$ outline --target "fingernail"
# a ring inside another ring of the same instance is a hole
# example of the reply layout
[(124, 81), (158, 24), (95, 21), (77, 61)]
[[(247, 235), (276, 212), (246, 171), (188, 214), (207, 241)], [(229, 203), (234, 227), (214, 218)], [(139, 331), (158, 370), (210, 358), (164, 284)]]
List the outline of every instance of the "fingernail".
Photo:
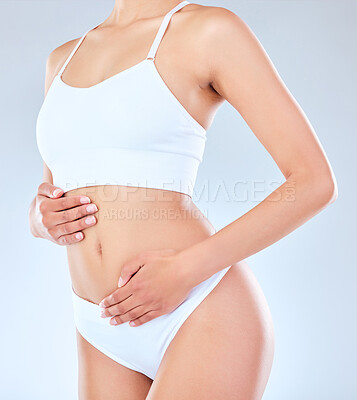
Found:
[(94, 224), (95, 222), (95, 217), (93, 216), (89, 216), (85, 219), (85, 223), (88, 225)]
[(88, 197), (84, 196), (80, 198), (80, 202), (83, 204), (86, 204), (91, 202), (91, 201)]
[(115, 319), (111, 319), (113, 320), (110, 320), (110, 324), (113, 325), (118, 325), (118, 323)]
[(135, 326), (136, 325), (134, 321), (130, 321), (129, 324), (131, 326)]
[(57, 197), (55, 196), (57, 196), (61, 193), (61, 189), (55, 189), (53, 192), (53, 196)]
[(101, 310), (100, 315), (100, 317), (104, 318), (105, 316), (106, 318), (105, 311), (106, 310)]
[(80, 232), (75, 234), (75, 238), (80, 240), (81, 239), (83, 238), (83, 233)]
[(121, 287), (124, 281), (123, 280), (121, 276), (119, 279), (118, 286)]
[(90, 213), (90, 212), (94, 212), (98, 210), (96, 205), (95, 204), (91, 204), (86, 207), (86, 211)]
[(105, 308), (104, 301), (104, 300), (99, 303), (99, 307), (104, 308)]

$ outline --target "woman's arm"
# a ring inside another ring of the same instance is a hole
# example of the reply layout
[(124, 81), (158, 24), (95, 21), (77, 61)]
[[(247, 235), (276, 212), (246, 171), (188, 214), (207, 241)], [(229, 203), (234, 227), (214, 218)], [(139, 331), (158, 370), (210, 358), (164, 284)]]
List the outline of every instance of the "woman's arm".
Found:
[(286, 182), (250, 211), (208, 238), (183, 250), (177, 251), (171, 249), (140, 253), (122, 266), (118, 289), (101, 301), (102, 317), (111, 317), (110, 323), (116, 325), (129, 321), (138, 326), (173, 310), (185, 299), (192, 288), (222, 269), (242, 260), (274, 243), (301, 225), (333, 201), (337, 194), (335, 179), (327, 158), (308, 120), (282, 81), (265, 51), (248, 26), (234, 13), (219, 7), (207, 7), (198, 23), (200, 36), (195, 38), (200, 45), (199, 54), (204, 54), (201, 65), (208, 66), (210, 75), (209, 84), (224, 99), (234, 106), (275, 161), (286, 178)]
[(182, 268), (187, 267), (186, 278), (194, 286), (225, 267), (251, 256), (282, 238), (304, 223), (335, 200), (337, 196), (337, 186), (333, 172), (319, 141), (308, 119), (286, 87), (262, 46), (248, 26), (235, 14), (223, 8), (217, 8), (212, 13), (212, 20), (205, 24), (207, 32), (204, 36), (207, 40), (207, 62), (211, 76), (211, 86), (239, 112), (258, 139), (273, 158), (286, 179), (284, 183), (250, 211), (213, 235), (205, 240), (180, 252), (181, 264)]
[[(52, 173), (48, 167), (44, 162), (43, 164), (43, 183), (48, 184), (48, 197), (56, 198), (63, 194), (63, 190), (54, 186), (53, 185)], [(37, 199), (35, 197), (30, 204), (29, 211), (29, 216), (30, 230), (33, 236), (38, 238), (41, 237), (41, 231), (39, 222), (36, 216), (36, 203)]]
[[(93, 204), (96, 209), (88, 210), (88, 204), (92, 201), (86, 196), (77, 196), (63, 197), (63, 189), (53, 185), (53, 179), (51, 171), (45, 163), (43, 163), (43, 181), (39, 186), (36, 196), (32, 201), (29, 207), (29, 219), (30, 231), (34, 237), (47, 239), (59, 245), (69, 245), (83, 240), (84, 236), (82, 230), (87, 228), (96, 224), (96, 219), (89, 221), (85, 217), (96, 212), (98, 208)], [(64, 44), (53, 51), (49, 56), (46, 64), (45, 97), (49, 89), (56, 74), (73, 43), (72, 41)]]

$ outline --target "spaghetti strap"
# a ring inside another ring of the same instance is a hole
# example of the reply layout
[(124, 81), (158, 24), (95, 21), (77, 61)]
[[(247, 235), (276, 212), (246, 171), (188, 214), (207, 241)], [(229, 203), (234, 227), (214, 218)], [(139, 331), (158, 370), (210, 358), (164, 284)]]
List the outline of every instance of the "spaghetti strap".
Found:
[(164, 35), (171, 19), (172, 15), (188, 4), (191, 4), (187, 1), (183, 1), (180, 3), (167, 13), (164, 18), (161, 24), (153, 43), (147, 56), (147, 59), (151, 59), (154, 60), (156, 55), (157, 50)]
[(58, 73), (58, 74), (60, 77), (63, 73), (68, 64), (76, 52), (87, 35), (90, 31), (95, 29), (101, 24), (99, 24), (86, 31), (84, 35), (80, 38), (76, 45), (66, 60), (62, 67)]

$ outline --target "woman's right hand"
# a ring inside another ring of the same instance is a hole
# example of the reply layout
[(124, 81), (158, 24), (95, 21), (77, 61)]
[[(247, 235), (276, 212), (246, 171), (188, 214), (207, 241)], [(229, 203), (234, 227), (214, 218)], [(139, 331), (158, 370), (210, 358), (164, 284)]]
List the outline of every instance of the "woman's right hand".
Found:
[(32, 234), (36, 237), (44, 238), (60, 245), (69, 245), (83, 240), (84, 236), (82, 230), (87, 228), (96, 224), (97, 220), (93, 214), (98, 211), (97, 206), (91, 202), (89, 197), (81, 195), (75, 196), (63, 197), (64, 193), (62, 189), (48, 183), (41, 183), (38, 189), (38, 193), (31, 204), (30, 211), (30, 225)]

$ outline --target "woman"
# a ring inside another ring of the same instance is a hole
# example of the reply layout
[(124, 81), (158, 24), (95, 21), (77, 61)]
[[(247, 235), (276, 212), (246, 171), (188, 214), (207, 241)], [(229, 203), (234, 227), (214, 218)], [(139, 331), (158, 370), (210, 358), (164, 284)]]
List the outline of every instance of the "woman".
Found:
[[(55, 49), (47, 59), (46, 96), (37, 121), (37, 140), (44, 163), (44, 178), (30, 207), (32, 234), (66, 246), (72, 281), (79, 358), (79, 399), (238, 399), (251, 400), (261, 399), (270, 373), (274, 350), (273, 327), (265, 298), (244, 259), (279, 240), (334, 201), (337, 191), (333, 172), (311, 125), (283, 83), (257, 38), (240, 18), (226, 9), (170, 0), (116, 0), (114, 9), (107, 19), (82, 36)], [(284, 183), (253, 209), (218, 232), (193, 203), (192, 196), (197, 169), (202, 159), (207, 130), (218, 108), (225, 100), (233, 105), (271, 155), (286, 178)]]

